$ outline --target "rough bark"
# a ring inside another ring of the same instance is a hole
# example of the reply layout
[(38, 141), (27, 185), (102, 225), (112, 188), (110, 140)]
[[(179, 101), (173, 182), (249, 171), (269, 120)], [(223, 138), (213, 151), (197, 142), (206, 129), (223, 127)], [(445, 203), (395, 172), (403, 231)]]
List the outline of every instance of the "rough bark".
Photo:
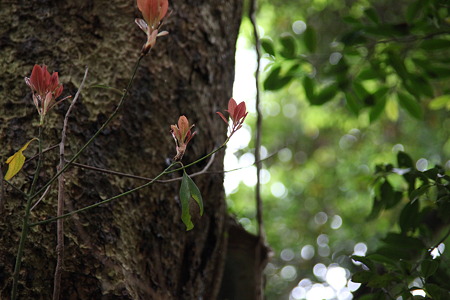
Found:
[[(65, 221), (65, 255), (61, 299), (216, 299), (221, 283), (226, 245), (226, 210), (222, 185), (223, 175), (219, 173), (194, 178), (204, 197), (205, 215), (194, 218), (195, 228), (187, 233), (180, 219), (180, 206), (178, 196), (179, 183), (158, 184), (127, 197), (80, 214)], [(143, 60), (131, 93), (119, 115), (80, 158), (80, 162), (102, 168), (151, 177), (163, 170), (176, 152), (169, 128), (183, 114), (196, 124), (197, 135), (190, 143), (184, 161), (189, 162), (211, 151), (225, 139), (226, 128), (214, 113), (225, 107), (230, 96), (233, 78), (235, 44), (240, 22), (241, 0), (169, 1), (172, 12), (164, 24), (170, 35), (158, 39), (155, 51)], [(63, 95), (74, 94), (82, 79), (85, 66), (91, 68), (86, 85), (104, 84), (120, 89), (124, 89), (146, 35), (134, 24), (134, 17), (140, 17), (134, 0), (49, 1), (2, 1), (0, 13), (0, 156), (3, 161), (36, 134), (38, 117), (23, 77), (29, 75), (34, 64), (46, 63), (51, 71), (58, 71), (65, 87)], [(26, 245), (19, 286), (19, 299), (51, 299), (55, 263), (56, 223), (32, 228)], [(108, 90), (91, 87), (84, 90), (70, 121), (66, 154), (69, 158), (97, 129), (118, 104), (119, 96)], [(73, 167), (66, 174), (66, 210), (80, 208), (134, 187), (145, 182), (108, 175)], [(13, 269), (24, 208), (22, 195), (7, 187), (4, 211), (0, 216), (0, 299), (8, 299), (11, 291)], [(69, 105), (67, 101), (54, 109), (46, 119), (44, 142), (47, 147), (58, 143), (64, 114)], [(56, 183), (47, 197), (32, 212), (32, 222), (56, 215)], [(57, 162), (57, 150), (45, 153), (45, 163), (37, 185), (41, 185), (55, 173)], [(12, 182), (25, 190), (34, 167), (32, 160)], [(222, 171), (223, 153), (218, 153), (211, 169)], [(207, 162), (203, 162), (187, 171), (191, 173), (200, 170)], [(25, 154), (30, 157), (37, 148), (33, 144)]]

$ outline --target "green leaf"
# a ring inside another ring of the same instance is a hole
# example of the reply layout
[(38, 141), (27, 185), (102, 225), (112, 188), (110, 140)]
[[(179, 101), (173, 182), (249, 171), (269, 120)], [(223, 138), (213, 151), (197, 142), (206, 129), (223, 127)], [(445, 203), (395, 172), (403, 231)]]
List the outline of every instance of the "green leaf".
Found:
[(447, 290), (442, 288), (436, 284), (434, 284), (428, 283), (424, 285), (424, 287), (427, 293), (431, 296), (433, 300), (448, 300), (450, 297), (450, 292)]
[(261, 46), (264, 51), (270, 55), (275, 56), (275, 51), (272, 40), (271, 40), (267, 38), (263, 38), (259, 41), (261, 42)]
[(396, 266), (398, 261), (393, 259), (377, 253), (374, 253), (372, 254), (367, 255), (367, 258), (374, 262), (380, 263), (384, 265)]
[(415, 0), (417, 1), (413, 1), (407, 8), (406, 12), (406, 16), (405, 16), (408, 23), (412, 23), (417, 20), (416, 17), (419, 14), (422, 7), (425, 2), (426, 1), (420, 0)]
[(376, 101), (375, 105), (372, 108), (369, 114), (369, 118), (371, 123), (375, 121), (379, 118), (381, 114), (384, 110), (386, 103), (386, 97), (383, 97)]
[(376, 276), (369, 281), (368, 286), (374, 288), (385, 288), (392, 284), (394, 282), (399, 282), (400, 280), (397, 276), (392, 273), (387, 273), (385, 274)]
[(280, 55), (288, 59), (296, 58), (297, 54), (297, 47), (295, 38), (291, 35), (289, 34), (285, 34), (281, 36), (279, 40), (282, 47), (280, 51)]
[(399, 151), (397, 155), (397, 163), (399, 168), (409, 168), (413, 169), (414, 168), (414, 164), (412, 159), (411, 158), (407, 153), (400, 151)]
[(310, 103), (312, 103), (315, 96), (314, 89), (314, 81), (309, 76), (305, 76), (303, 79), (303, 86), (306, 96), (308, 99)]
[(421, 94), (429, 98), (433, 98), (434, 96), (434, 92), (433, 88), (430, 83), (425, 77), (415, 76), (410, 76), (408, 81), (404, 82), (405, 86), (409, 93), (414, 94), (420, 93)]
[(292, 80), (293, 76), (291, 75), (281, 75), (281, 66), (274, 66), (270, 71), (269, 75), (268, 75), (263, 84), (264, 89), (267, 90), (272, 90), (270, 91), (278, 90), (285, 86), (286, 85)]
[(423, 112), (421, 107), (419, 103), (414, 98), (403, 92), (398, 92), (397, 96), (400, 106), (404, 108), (410, 115), (417, 119), (422, 119), (423, 116)]
[(181, 218), (186, 227), (186, 231), (191, 230), (194, 226), (191, 220), (191, 217), (189, 209), (189, 202), (191, 195), (189, 187), (188, 175), (184, 171), (180, 188), (180, 200), (182, 208), (182, 213)]
[(381, 201), (383, 202), (386, 209), (389, 209), (396, 205), (401, 199), (401, 193), (395, 192), (392, 186), (389, 182), (388, 180), (385, 180), (383, 184), (380, 187), (380, 193)]
[(435, 260), (429, 259), (425, 259), (427, 260), (422, 261), (421, 266), (421, 272), (422, 276), (426, 278), (432, 276), (437, 270), (439, 266), (439, 262)]
[(22, 148), (7, 159), (6, 163), (8, 164), (8, 168), (7, 172), (4, 177), (5, 180), (9, 180), (17, 174), (22, 168), (24, 164), (26, 158), (23, 154), (23, 152), (27, 149), (29, 145), (32, 141), (37, 140), (37, 138), (33, 138), (25, 144)]
[(334, 96), (338, 93), (337, 84), (331, 84), (323, 89), (314, 97), (314, 101), (311, 102), (312, 105), (322, 105), (327, 102), (334, 98)]
[(444, 108), (447, 110), (450, 110), (450, 95), (448, 94), (446, 95), (444, 95), (434, 98), (429, 104), (430, 109), (434, 110), (438, 110)]
[(389, 52), (388, 53), (388, 64), (395, 70), (398, 75), (403, 81), (407, 81), (409, 78), (409, 73), (408, 73), (404, 64), (404, 58), (401, 58), (399, 54), (397, 52), (391, 51)]
[(416, 189), (411, 192), (409, 198), (410, 196), (410, 200), (413, 201), (417, 199), (422, 195), (426, 193), (429, 188), (433, 186), (432, 184), (425, 184), (427, 185), (423, 185)]
[(196, 201), (199, 207), (200, 212), (200, 216), (203, 215), (204, 209), (202, 197), (200, 192), (198, 188), (192, 179), (188, 176), (186, 172), (183, 172), (182, 182), (180, 188), (180, 200), (182, 208), (182, 215), (181, 217), (183, 222), (186, 226), (186, 231), (191, 230), (194, 226), (191, 220), (190, 209), (190, 201), (191, 197)]
[(198, 188), (192, 179), (185, 173), (184, 173), (183, 177), (186, 175), (190, 192), (192, 197), (197, 203), (199, 207), (200, 211), (200, 216), (202, 216), (204, 212), (204, 207), (202, 197), (200, 192)]
[(401, 229), (402, 233), (407, 233), (409, 230), (414, 231), (418, 224), (419, 210), (419, 201), (411, 201), (404, 206), (399, 217), (399, 221), (398, 222)]
[(316, 34), (315, 30), (312, 27), (308, 25), (304, 33), (304, 42), (305, 46), (309, 52), (315, 52), (317, 47), (317, 41)]
[(376, 219), (380, 213), (384, 206), (382, 201), (381, 201), (376, 197), (373, 198), (373, 203), (371, 212), (366, 218), (367, 221), (370, 221)]
[(366, 266), (371, 270), (375, 270), (375, 265), (372, 260), (366, 257), (362, 256), (352, 255), (351, 258), (352, 259), (355, 261), (363, 263)]
[(425, 50), (440, 50), (448, 48), (450, 48), (450, 40), (446, 39), (427, 39), (429, 40), (424, 40), (419, 47)]
[(354, 95), (352, 92), (347, 92), (345, 95), (346, 103), (349, 110), (356, 115), (358, 115), (360, 111), (363, 107), (356, 97)]
[(382, 239), (385, 243), (395, 245), (402, 245), (405, 247), (410, 247), (421, 248), (424, 246), (422, 242), (418, 239), (413, 237), (409, 237), (398, 233), (389, 232), (387, 235), (384, 239)]
[(368, 19), (369, 19), (376, 24), (379, 24), (380, 22), (377, 14), (375, 10), (371, 7), (370, 7), (366, 9), (365, 8), (364, 13)]
[(353, 282), (358, 283), (367, 283), (373, 278), (377, 276), (375, 273), (368, 271), (360, 271), (353, 274), (352, 279)]

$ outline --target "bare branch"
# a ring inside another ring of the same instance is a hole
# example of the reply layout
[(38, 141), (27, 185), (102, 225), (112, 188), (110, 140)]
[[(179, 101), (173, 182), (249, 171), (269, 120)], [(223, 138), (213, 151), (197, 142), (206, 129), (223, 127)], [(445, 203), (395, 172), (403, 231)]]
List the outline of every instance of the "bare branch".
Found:
[[(62, 171), (65, 165), (65, 159), (64, 157), (65, 153), (66, 131), (67, 131), (68, 121), (70, 114), (73, 108), (79, 97), (81, 91), (84, 85), (88, 72), (88, 67), (85, 71), (84, 77), (76, 94), (70, 106), (65, 115), (61, 137), (61, 141), (59, 145), (60, 153), (60, 162), (57, 168), (57, 172), (62, 172), (58, 178), (58, 198), (57, 217), (64, 215), (64, 200), (65, 190), (64, 186), (65, 176)], [(61, 287), (61, 278), (63, 266), (64, 246), (64, 221), (62, 218), (57, 220), (57, 245), (56, 249), (57, 257), (57, 264), (55, 270), (54, 281), (53, 300), (59, 300)], [(49, 185), (47, 189), (51, 186)]]

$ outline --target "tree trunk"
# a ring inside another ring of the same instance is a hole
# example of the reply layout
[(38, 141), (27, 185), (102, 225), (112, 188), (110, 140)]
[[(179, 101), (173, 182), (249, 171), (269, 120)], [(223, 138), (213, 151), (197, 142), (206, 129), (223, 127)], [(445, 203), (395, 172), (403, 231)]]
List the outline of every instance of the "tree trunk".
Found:
[[(216, 299), (219, 292), (224, 266), (227, 243), (226, 210), (223, 187), (223, 152), (218, 152), (210, 169), (217, 172), (193, 178), (202, 193), (205, 209), (203, 217), (193, 217), (195, 228), (187, 233), (180, 218), (181, 212), (178, 194), (180, 182), (158, 183), (131, 195), (82, 213), (65, 220), (65, 244), (61, 299)], [(169, 1), (172, 12), (165, 22), (164, 29), (170, 32), (169, 36), (158, 38), (155, 49), (143, 59), (129, 95), (118, 116), (87, 149), (77, 162), (88, 165), (148, 177), (155, 176), (165, 169), (175, 153), (175, 145), (170, 133), (170, 125), (176, 123), (180, 115), (186, 115), (196, 126), (197, 135), (190, 143), (183, 161), (190, 162), (206, 154), (221, 144), (226, 139), (226, 127), (214, 112), (225, 109), (231, 94), (234, 71), (235, 43), (239, 28), (242, 5), (241, 0), (175, 1)], [(133, 21), (140, 16), (134, 0), (40, 1), (13, 1), (0, 4), (0, 65), (0, 153), (3, 175), (6, 170), (5, 160), (37, 134), (38, 115), (32, 101), (30, 91), (22, 78), (30, 76), (33, 64), (46, 64), (51, 72), (58, 71), (64, 87), (63, 96), (74, 95), (81, 82), (85, 67), (90, 67), (86, 85), (70, 119), (66, 152), (69, 158), (87, 141), (113, 111), (121, 97), (111, 90), (93, 86), (100, 84), (124, 90), (146, 37)], [(25, 248), (19, 283), (19, 299), (51, 299), (56, 258), (56, 222), (31, 228)], [(89, 205), (140, 185), (145, 181), (97, 172), (72, 166), (66, 174), (66, 212)], [(4, 210), (0, 216), (0, 299), (10, 299), (13, 271), (24, 211), (25, 201), (20, 193), (5, 185)], [(59, 143), (63, 117), (70, 104), (66, 100), (46, 116), (43, 141), (45, 148)], [(56, 183), (31, 214), (32, 223), (56, 215)], [(38, 189), (55, 173), (58, 159), (57, 149), (44, 153), (44, 166), (39, 176)], [(32, 159), (11, 182), (18, 187), (27, 190), (37, 161)], [(201, 170), (208, 161), (204, 161), (188, 169), (188, 174)], [(37, 147), (35, 142), (24, 153), (28, 158), (35, 154)], [(178, 178), (180, 172), (161, 179)]]

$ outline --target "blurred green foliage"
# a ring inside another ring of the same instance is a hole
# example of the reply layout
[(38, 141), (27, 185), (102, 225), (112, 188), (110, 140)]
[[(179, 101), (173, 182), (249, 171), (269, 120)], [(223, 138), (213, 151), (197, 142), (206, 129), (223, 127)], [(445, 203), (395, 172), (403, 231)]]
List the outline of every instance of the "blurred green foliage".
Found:
[[(448, 299), (450, 269), (449, 250), (440, 246), (441, 255), (431, 256), (431, 251), (442, 243), (449, 248), (450, 200), (449, 196), (450, 144), (450, 7), (447, 1), (434, 0), (396, 1), (334, 1), (328, 0), (290, 1), (259, 0), (258, 21), (262, 35), (263, 63), (262, 77), (263, 145), (268, 152), (262, 166), (271, 179), (262, 186), (265, 228), (274, 256), (266, 270), (267, 278), (266, 299), (310, 299), (351, 299), (351, 293), (358, 299), (413, 299), (410, 290), (417, 289), (433, 299)], [(247, 229), (255, 230), (254, 187), (242, 184), (229, 195), (229, 207)], [(242, 23), (240, 49), (251, 47), (251, 28), (247, 19)], [(345, 271), (344, 283), (334, 284), (328, 275), (333, 268)], [(238, 157), (254, 150), (251, 145), (235, 153)], [(353, 275), (353, 281), (363, 284), (357, 289), (350, 279)], [(248, 123), (254, 123), (254, 116), (248, 116)], [(313, 298), (313, 291), (318, 291), (320, 298)]]

